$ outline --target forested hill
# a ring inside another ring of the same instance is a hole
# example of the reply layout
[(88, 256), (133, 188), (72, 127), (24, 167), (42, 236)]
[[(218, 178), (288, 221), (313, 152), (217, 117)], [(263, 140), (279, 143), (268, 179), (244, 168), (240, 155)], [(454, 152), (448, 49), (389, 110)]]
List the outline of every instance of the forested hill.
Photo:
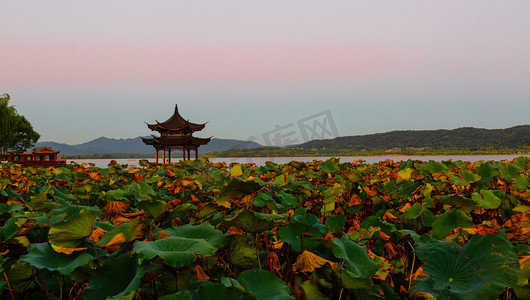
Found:
[(530, 125), (523, 125), (505, 129), (485, 129), (466, 127), (450, 130), (429, 130), (407, 131), (394, 131), (390, 132), (357, 136), (349, 136), (323, 140), (315, 140), (296, 146), (305, 149), (337, 149), (366, 150), (399, 148), (403, 149), (412, 147), (417, 148), (448, 149), (465, 149), (473, 151), (484, 149), (500, 149), (504, 148), (515, 149), (519, 149), (530, 146)]

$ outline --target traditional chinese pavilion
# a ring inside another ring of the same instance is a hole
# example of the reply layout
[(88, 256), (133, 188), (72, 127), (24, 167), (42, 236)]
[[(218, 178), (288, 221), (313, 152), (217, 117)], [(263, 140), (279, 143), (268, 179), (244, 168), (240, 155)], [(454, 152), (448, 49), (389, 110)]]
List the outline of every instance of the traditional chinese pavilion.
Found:
[(151, 138), (142, 138), (143, 142), (148, 145), (152, 145), (155, 149), (156, 162), (158, 163), (159, 151), (162, 150), (162, 159), (165, 164), (166, 160), (166, 150), (168, 153), (168, 162), (171, 163), (171, 149), (182, 149), (183, 160), (190, 159), (190, 154), (191, 150), (195, 150), (195, 159), (198, 159), (198, 150), (199, 146), (207, 144), (211, 138), (202, 138), (194, 137), (193, 134), (196, 131), (200, 131), (204, 128), (206, 123), (202, 124), (198, 124), (190, 122), (182, 117), (179, 113), (177, 104), (175, 106), (175, 110), (173, 115), (169, 119), (164, 122), (160, 122), (156, 121), (156, 124), (147, 124), (148, 128), (159, 133), (159, 137), (154, 136)]
[(2, 161), (6, 161), (15, 163), (24, 166), (48, 167), (50, 166), (57, 167), (66, 165), (66, 160), (58, 158), (58, 153), (61, 151), (55, 151), (50, 147), (35, 147), (33, 150), (18, 154), (0, 154)]

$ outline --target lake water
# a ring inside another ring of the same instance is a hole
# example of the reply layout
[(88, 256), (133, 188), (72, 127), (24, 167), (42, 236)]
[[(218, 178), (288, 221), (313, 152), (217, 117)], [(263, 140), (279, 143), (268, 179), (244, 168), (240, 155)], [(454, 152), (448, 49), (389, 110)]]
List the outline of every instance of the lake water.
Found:
[[(511, 160), (520, 156), (525, 156), (530, 158), (530, 155), (445, 155), (441, 156), (344, 156), (338, 157), (341, 163), (352, 162), (356, 160), (368, 163), (375, 163), (389, 159), (395, 161), (405, 161), (409, 159), (415, 160), (426, 161), (432, 160), (437, 161), (451, 160), (456, 161), (458, 160), (474, 162), (479, 161), (490, 161)], [(226, 158), (209, 158), (209, 161), (214, 163), (218, 162), (235, 163), (253, 163), (259, 166), (264, 166), (267, 160), (279, 164), (284, 164), (292, 161), (307, 162), (311, 162), (315, 160), (324, 161), (334, 157), (321, 156), (323, 157), (248, 157)], [(112, 159), (74, 159), (66, 161), (69, 163), (73, 161), (77, 163), (94, 163), (96, 167), (102, 168), (106, 168)], [(139, 159), (113, 159), (120, 164), (127, 164), (131, 167), (137, 167)], [(147, 161), (155, 162), (155, 158), (151, 158)], [(179, 159), (171, 159), (175, 162), (179, 161)]]

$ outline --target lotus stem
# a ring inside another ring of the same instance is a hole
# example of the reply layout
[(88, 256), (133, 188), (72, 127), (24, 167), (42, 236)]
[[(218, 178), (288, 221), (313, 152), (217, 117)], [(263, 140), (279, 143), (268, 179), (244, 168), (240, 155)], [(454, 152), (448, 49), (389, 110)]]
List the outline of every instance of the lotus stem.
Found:
[(259, 233), (257, 233), (256, 236), (256, 251), (259, 267), (259, 269), (262, 269), (261, 264), (259, 253)]
[(414, 270), (415, 260), (416, 256), (414, 252), (414, 248), (410, 242), (411, 241), (407, 241), (407, 242), (413, 251), (413, 259), (410, 273), (409, 278), (408, 290), (410, 291), (411, 287), (412, 279), (413, 273), (414, 275)]
[(9, 289), (12, 300), (15, 300), (12, 289), (10, 285), (10, 283), (7, 276), (5, 272), (3, 272), (5, 278)]

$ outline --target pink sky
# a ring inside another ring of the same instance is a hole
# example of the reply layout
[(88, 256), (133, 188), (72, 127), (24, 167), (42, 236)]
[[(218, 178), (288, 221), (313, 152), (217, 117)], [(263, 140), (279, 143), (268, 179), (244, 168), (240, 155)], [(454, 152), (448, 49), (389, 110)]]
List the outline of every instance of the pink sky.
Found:
[(52, 41), (28, 42), (17, 40), (10, 40), (1, 52), (10, 59), (3, 62), (3, 67), (13, 71), (0, 75), (2, 83), (12, 86), (40, 85), (45, 86), (59, 86), (114, 83), (119, 84), (153, 84), (183, 82), (221, 82), (228, 81), (287, 82), (292, 81), (299, 82), (317, 80), (331, 81), (349, 79), (403, 69), (405, 64), (405, 60), (385, 51), (383, 47), (367, 44), (342, 44), (336, 41), (307, 43), (257, 44), (242, 43), (230, 45), (182, 45), (166, 42), (145, 45), (127, 41), (102, 42), (98, 41), (72, 45), (65, 42)]
[[(112, 128), (112, 137), (128, 137), (146, 134), (143, 122), (156, 118), (177, 102), (188, 108), (191, 116), (199, 116), (216, 124), (209, 133), (221, 137), (245, 138), (326, 109), (332, 109), (343, 135), (369, 133), (400, 129), (429, 129), (469, 126), (495, 128), (528, 123), (526, 111), (530, 111), (530, 38), (530, 2), (513, 2), (458, 0), (439, 2), (418, 0), (391, 2), (379, 0), (322, 2), (310, 0), (301, 2), (272, 1), (194, 2), (159, 1), (155, 3), (118, 0), (103, 4), (53, 0), (35, 3), (7, 2), (1, 10), (0, 93), (9, 93), (18, 109), (39, 127), (44, 140), (84, 141), (107, 134), (104, 129)], [(112, 122), (115, 117), (92, 106), (104, 104), (107, 111), (118, 111), (133, 102), (137, 108), (128, 112), (130, 123), (123, 128), (114, 128)], [(92, 120), (78, 117), (84, 115), (101, 115), (101, 127), (91, 128)], [(65, 128), (52, 119), (72, 120), (72, 127)], [(47, 107), (61, 107), (63, 111), (46, 111), (47, 118), (42, 113)]]

